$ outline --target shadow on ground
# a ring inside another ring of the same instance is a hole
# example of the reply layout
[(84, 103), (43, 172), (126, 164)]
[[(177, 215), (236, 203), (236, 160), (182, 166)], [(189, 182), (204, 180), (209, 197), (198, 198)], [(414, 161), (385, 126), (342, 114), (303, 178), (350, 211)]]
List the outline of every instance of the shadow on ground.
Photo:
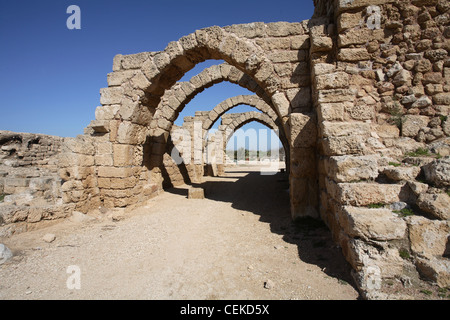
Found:
[[(260, 216), (259, 220), (268, 223), (272, 232), (283, 236), (284, 241), (297, 246), (299, 258), (305, 262), (319, 266), (325, 274), (353, 286), (357, 290), (350, 272), (351, 268), (343, 256), (340, 248), (333, 242), (331, 233), (323, 222), (313, 219), (302, 219), (294, 222), (291, 217), (290, 208), (288, 175), (284, 173), (278, 173), (274, 175), (262, 175), (258, 172), (252, 171), (227, 171), (226, 176), (214, 181), (208, 181), (192, 186), (204, 188), (206, 198), (217, 201), (232, 203), (232, 207), (238, 210), (248, 211)], [(187, 188), (172, 188), (165, 191), (187, 196)], [(233, 182), (231, 178), (239, 179)]]

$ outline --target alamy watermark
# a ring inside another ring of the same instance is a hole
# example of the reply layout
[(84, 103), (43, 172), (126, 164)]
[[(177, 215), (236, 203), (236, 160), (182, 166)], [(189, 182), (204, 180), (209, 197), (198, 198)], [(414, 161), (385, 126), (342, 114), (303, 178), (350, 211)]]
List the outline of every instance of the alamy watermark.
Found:
[(75, 30), (73, 29), (80, 30), (81, 28), (81, 10), (79, 6), (75, 5), (71, 5), (67, 8), (66, 13), (71, 15), (67, 18), (66, 25), (69, 30)]
[(79, 266), (75, 265), (71, 265), (67, 267), (66, 272), (66, 273), (71, 275), (66, 279), (66, 287), (70, 290), (80, 290), (81, 288), (81, 270)]

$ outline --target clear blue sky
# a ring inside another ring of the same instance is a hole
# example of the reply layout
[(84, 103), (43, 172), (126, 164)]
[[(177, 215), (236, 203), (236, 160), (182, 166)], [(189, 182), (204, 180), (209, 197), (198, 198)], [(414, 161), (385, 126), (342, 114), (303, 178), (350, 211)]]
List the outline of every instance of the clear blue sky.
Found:
[[(182, 1), (94, 0), (70, 0), (11, 1), (1, 0), (0, 8), (0, 130), (39, 133), (68, 137), (79, 135), (94, 117), (95, 108), (99, 105), (99, 89), (107, 86), (107, 74), (111, 72), (113, 57), (117, 54), (129, 54), (147, 51), (159, 51), (164, 49), (168, 43), (201, 28), (216, 25), (221, 26), (253, 22), (300, 21), (311, 18), (313, 11), (313, 0), (307, 0), (209, 1), (199, 0)], [(220, 84), (204, 91), (194, 99), (180, 116), (193, 115), (196, 110), (208, 110), (227, 98), (240, 94), (250, 94), (246, 90), (231, 84)], [(70, 15), (65, 12), (70, 5), (78, 5), (81, 9), (81, 30), (69, 30), (65, 24)], [(197, 67), (190, 76), (200, 72), (199, 68), (216, 63), (210, 62)], [(251, 109), (243, 107), (234, 109), (233, 112), (243, 112)]]

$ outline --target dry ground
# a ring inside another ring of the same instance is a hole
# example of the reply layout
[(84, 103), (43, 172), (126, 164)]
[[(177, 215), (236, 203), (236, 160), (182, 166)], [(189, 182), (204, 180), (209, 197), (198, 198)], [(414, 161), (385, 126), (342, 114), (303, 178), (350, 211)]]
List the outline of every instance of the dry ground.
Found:
[[(270, 176), (260, 175), (258, 167), (240, 167), (227, 172), (227, 177), (205, 178), (204, 184), (206, 199), (187, 199), (187, 186), (170, 189), (148, 202), (146, 206), (124, 214), (99, 213), (86, 222), (66, 221), (41, 229), (0, 240), (13, 250), (15, 256), (0, 267), (0, 299), (219, 299), (328, 299), (356, 300), (359, 296), (349, 276), (349, 267), (332, 241), (328, 230), (319, 225), (311, 224), (295, 225), (290, 218), (287, 175), (280, 173)], [(80, 271), (80, 289), (68, 289), (68, 266), (77, 266)], [(45, 243), (41, 238), (48, 233), (56, 234), (56, 241)]]

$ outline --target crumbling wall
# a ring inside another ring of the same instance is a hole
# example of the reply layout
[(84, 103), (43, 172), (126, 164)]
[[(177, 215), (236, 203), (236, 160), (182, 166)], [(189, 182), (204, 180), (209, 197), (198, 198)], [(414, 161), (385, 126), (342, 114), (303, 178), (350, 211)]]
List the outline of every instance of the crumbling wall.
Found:
[(450, 262), (448, 258), (449, 206), (448, 183), (433, 181), (431, 177), (446, 180), (449, 173), (449, 137), (448, 127), (450, 81), (448, 53), (450, 49), (449, 18), (449, 1), (334, 1), (334, 19), (324, 18), (321, 23), (311, 27), (311, 59), (313, 82), (313, 95), (319, 124), (319, 177), (321, 218), (327, 223), (353, 269), (358, 286), (367, 298), (384, 298), (394, 280), (403, 283), (414, 283), (420, 277), (437, 282), (442, 287), (450, 284)]
[(0, 131), (0, 193), (1, 197), (0, 208), (0, 236), (6, 236), (15, 232), (27, 230), (30, 225), (45, 220), (52, 220), (67, 216), (70, 212), (72, 205), (63, 203), (61, 188), (62, 180), (58, 174), (59, 167), (58, 156), (64, 142), (64, 138), (46, 135)]

